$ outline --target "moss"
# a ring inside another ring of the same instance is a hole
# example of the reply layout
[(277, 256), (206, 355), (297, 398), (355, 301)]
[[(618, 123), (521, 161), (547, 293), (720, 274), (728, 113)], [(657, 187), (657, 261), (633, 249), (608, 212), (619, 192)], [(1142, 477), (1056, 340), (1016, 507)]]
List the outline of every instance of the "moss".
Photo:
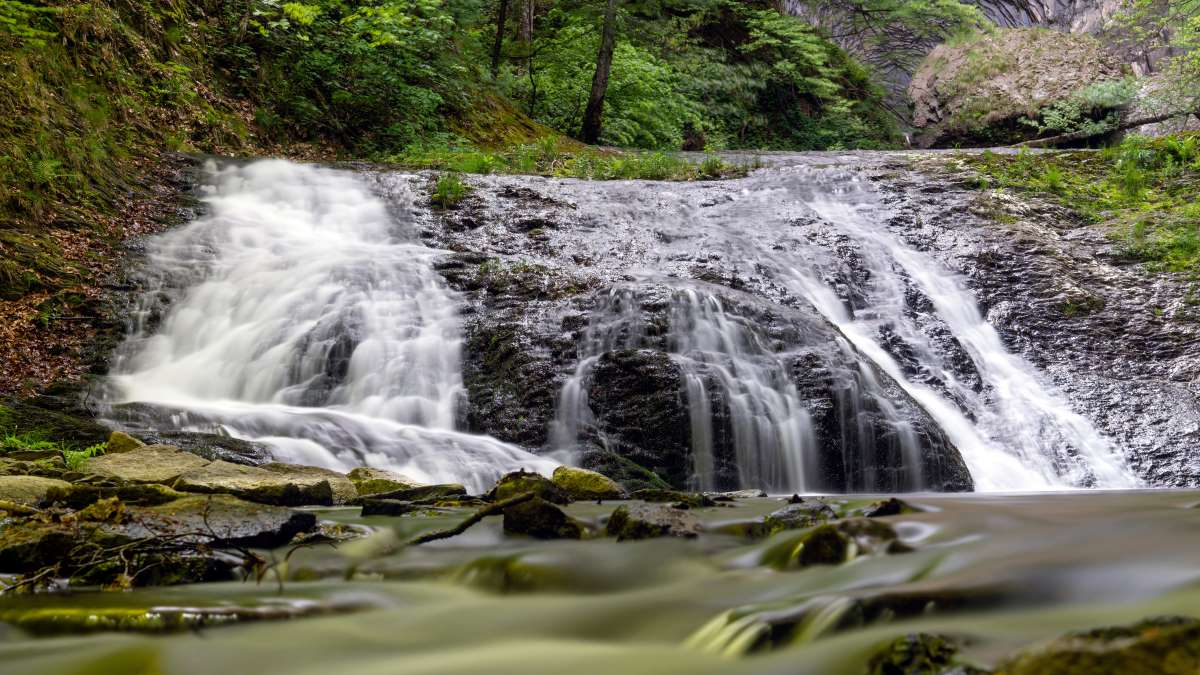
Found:
[(505, 532), (524, 535), (539, 539), (581, 539), (587, 529), (581, 523), (567, 516), (561, 509), (538, 497), (505, 508), (503, 514), (503, 527)]
[(13, 434), (27, 434), (35, 438), (58, 443), (68, 449), (77, 449), (106, 441), (110, 433), (109, 429), (93, 421), (23, 403), (17, 403), (7, 406), (0, 406), (0, 430)]
[(1192, 675), (1200, 670), (1200, 621), (1189, 617), (1162, 617), (1148, 619), (1134, 625), (1099, 629), (1069, 634), (1040, 646), (1029, 649), (1000, 665), (996, 670), (996, 675), (1040, 675), (1047, 672), (1062, 675)]
[(568, 504), (571, 500), (570, 495), (549, 479), (534, 472), (518, 471), (503, 475), (484, 497), (490, 501), (501, 501), (525, 493), (532, 493), (543, 500), (556, 504)]
[(954, 664), (959, 649), (946, 637), (923, 633), (914, 633), (897, 638), (881, 649), (869, 660), (867, 675), (937, 675), (947, 670)]
[(832, 525), (826, 524), (814, 528), (802, 534), (775, 545), (767, 550), (763, 558), (764, 564), (781, 570), (803, 568), (815, 565), (838, 565), (855, 557), (851, 539)]
[(625, 491), (613, 480), (597, 472), (570, 467), (562, 466), (555, 470), (552, 477), (553, 482), (574, 499), (579, 500), (594, 500), (619, 499), (625, 497)]

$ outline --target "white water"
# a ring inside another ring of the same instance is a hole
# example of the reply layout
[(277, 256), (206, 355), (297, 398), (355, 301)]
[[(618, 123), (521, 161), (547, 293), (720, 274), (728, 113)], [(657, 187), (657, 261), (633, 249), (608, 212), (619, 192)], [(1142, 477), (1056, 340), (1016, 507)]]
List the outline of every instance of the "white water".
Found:
[(272, 444), (279, 458), (341, 469), (364, 464), (397, 469), (421, 481), (459, 481), (478, 491), (506, 469), (552, 470), (554, 463), (496, 440), (454, 432), (456, 410), (464, 396), (460, 361), (461, 339), (456, 299), (430, 265), (439, 253), (414, 240), (399, 220), (354, 174), (278, 161), (261, 161), (242, 166), (213, 167), (206, 214), (187, 226), (155, 239), (149, 250), (151, 265), (168, 295), (181, 292), (152, 336), (139, 331), (124, 350), (114, 378), (124, 401), (150, 402), (186, 411), (193, 428), (219, 431)]
[[(859, 350), (895, 380), (934, 417), (965, 458), (978, 490), (1043, 490), (1085, 485), (1110, 488), (1135, 487), (1138, 483), (1107, 439), (1064, 401), (1031, 365), (1005, 348), (997, 332), (980, 314), (977, 302), (962, 281), (929, 256), (912, 247), (880, 225), (885, 211), (876, 194), (860, 176), (841, 173), (834, 182), (818, 174), (801, 198), (825, 222), (851, 237), (871, 277), (871, 305), (853, 316), (831, 287), (817, 277), (819, 270), (784, 261), (788, 285), (814, 305)], [(940, 358), (921, 331), (903, 318), (906, 277), (933, 303), (936, 314), (965, 349), (985, 385), (983, 393), (976, 393), (946, 368), (937, 373), (955, 399), (965, 401), (975, 420), (971, 421), (948, 397), (906, 376), (876, 338), (881, 323), (899, 331), (907, 344), (915, 349), (923, 365), (937, 367)]]

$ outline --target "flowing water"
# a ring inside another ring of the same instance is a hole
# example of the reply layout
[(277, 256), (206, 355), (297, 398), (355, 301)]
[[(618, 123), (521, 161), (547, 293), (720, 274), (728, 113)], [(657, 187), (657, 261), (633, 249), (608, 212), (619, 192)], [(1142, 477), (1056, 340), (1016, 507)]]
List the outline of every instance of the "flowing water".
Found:
[[(678, 368), (688, 408), (691, 488), (754, 487), (774, 492), (872, 489), (917, 490), (931, 485), (923, 455), (946, 441), (964, 458), (977, 490), (1018, 490), (1137, 485), (1112, 446), (1023, 359), (1007, 350), (960, 279), (884, 227), (888, 209), (872, 186), (851, 168), (800, 166), (772, 169), (734, 184), (728, 198), (697, 206), (687, 187), (663, 193), (653, 184), (622, 184), (654, 205), (648, 214), (626, 204), (612, 188), (580, 182), (560, 184), (560, 191), (597, 217), (627, 218), (629, 227), (658, 235), (655, 256), (622, 253), (626, 279), (602, 290), (578, 339), (575, 364), (564, 375), (546, 447), (519, 447), (463, 431), (462, 300), (434, 269), (447, 252), (430, 248), (417, 237), (424, 212), (409, 176), (381, 173), (365, 175), (275, 161), (210, 167), (204, 214), (189, 225), (155, 239), (150, 246), (147, 287), (132, 335), (122, 349), (112, 377), (119, 402), (150, 403), (170, 412), (157, 423), (266, 441), (280, 459), (342, 469), (362, 464), (395, 468), (424, 480), (461, 482), (480, 490), (502, 472), (520, 467), (544, 471), (580, 459), (582, 438), (615, 444), (588, 406), (593, 370), (603, 355), (629, 349), (663, 349)], [(789, 334), (771, 334), (753, 290), (740, 299), (725, 287), (697, 283), (661, 269), (661, 260), (683, 257), (699, 232), (708, 254), (759, 274), (777, 312), (789, 305), (810, 315)], [(814, 420), (814, 395), (798, 389), (797, 363), (814, 352), (835, 382), (836, 422)], [(621, 231), (605, 229), (563, 247), (608, 256)], [(839, 482), (823, 479), (830, 451), (838, 453)]]
[[(521, 447), (464, 430), (467, 318), (484, 311), (436, 271), (448, 252), (430, 248), (419, 235), (430, 224), (412, 175), (351, 172), (269, 161), (211, 166), (201, 217), (149, 243), (144, 297), (113, 374), (113, 409), (142, 404), (156, 411), (155, 424), (263, 441), (281, 459), (342, 469), (365, 464), (482, 490), (500, 472), (521, 467), (545, 471), (583, 456), (585, 439), (619, 451), (628, 431), (605, 423), (600, 376), (611, 353), (663, 354), (680, 379), (690, 486), (863, 491), (880, 484), (915, 492), (932, 484), (930, 453), (961, 452), (977, 489), (1009, 494), (950, 495), (914, 492), (906, 498), (920, 511), (886, 518), (912, 552), (866, 555), (844, 564), (783, 571), (769, 564), (774, 551), (796, 549), (795, 531), (756, 541), (735, 534), (783, 505), (777, 498), (750, 499), (693, 511), (707, 526), (698, 540), (542, 542), (506, 535), (495, 517), (450, 540), (376, 556), (390, 541), (460, 522), (467, 510), (422, 517), (363, 517), (353, 508), (320, 510), (324, 520), (371, 527), (377, 535), (349, 545), (300, 549), (262, 583), (212, 584), (108, 593), (0, 597), (0, 615), (45, 618), (31, 635), (0, 623), (0, 673), (563, 673), (796, 673), (861, 675), (880, 644), (919, 631), (953, 637), (975, 665), (990, 666), (1016, 650), (1065, 631), (1126, 623), (1155, 615), (1193, 614), (1200, 599), (1198, 492), (1072, 489), (1137, 486), (1115, 449), (1032, 365), (1005, 347), (962, 280), (888, 226), (888, 205), (852, 166), (783, 166), (722, 184), (590, 183), (523, 178), (475, 179), (481, 190), (554, 189), (586, 220), (554, 231), (536, 263), (589, 258), (607, 284), (563, 301), (586, 311), (557, 376), (544, 447)], [(55, 613), (90, 615), (209, 617), (206, 629), (179, 635), (54, 636)], [(576, 503), (567, 512), (599, 528), (615, 505)], [(464, 234), (498, 247), (509, 246), (499, 230), (484, 228)], [(846, 513), (874, 499), (861, 495), (829, 498)], [(733, 273), (713, 281), (712, 268)]]

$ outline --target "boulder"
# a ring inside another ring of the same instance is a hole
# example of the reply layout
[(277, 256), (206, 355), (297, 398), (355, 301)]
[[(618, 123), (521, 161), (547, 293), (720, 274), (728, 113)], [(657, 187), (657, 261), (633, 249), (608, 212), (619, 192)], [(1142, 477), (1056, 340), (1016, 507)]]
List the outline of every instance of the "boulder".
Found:
[(181, 492), (230, 494), (254, 502), (284, 506), (315, 505), (332, 505), (334, 501), (333, 489), (327, 477), (322, 474), (303, 471), (280, 472), (217, 460), (183, 473), (174, 483), (173, 487)]
[(345, 504), (357, 498), (358, 493), (354, 485), (346, 475), (326, 468), (282, 463), (273, 462), (262, 464), (259, 468), (283, 475), (297, 478), (306, 477), (326, 480), (331, 487), (334, 505)]
[(626, 497), (626, 492), (618, 483), (598, 472), (573, 467), (561, 466), (554, 471), (552, 478), (553, 483), (575, 500), (590, 500), (622, 499)]
[(202, 468), (209, 464), (207, 460), (172, 446), (160, 445), (149, 445), (123, 453), (102, 455), (84, 460), (82, 467), (83, 472), (125, 483), (151, 483), (172, 484), (183, 474)]
[(361, 516), (401, 516), (410, 513), (430, 510), (431, 506), (401, 500), (391, 499), (363, 498)]
[(437, 485), (419, 486), (370, 495), (370, 499), (403, 501), (410, 502), (433, 502), (441, 500), (447, 500), (460, 501), (467, 496), (466, 488), (460, 484), (439, 484)]
[(318, 524), (315, 514), (259, 503), (251, 503), (229, 495), (216, 494), (204, 496), (189, 495), (166, 504), (149, 507), (128, 507), (124, 522), (113, 529), (128, 537), (137, 538), (149, 536), (174, 537), (218, 547), (244, 547), (271, 548), (286, 545), (297, 534), (314, 530)]
[(0, 509), (3, 509), (3, 502), (29, 507), (41, 507), (53, 501), (53, 496), (56, 492), (60, 494), (70, 488), (71, 484), (61, 480), (34, 476), (0, 476)]
[(698, 536), (701, 528), (698, 520), (688, 511), (666, 506), (646, 504), (631, 504), (618, 507), (609, 518), (606, 525), (606, 531), (608, 535), (617, 537), (618, 541), (635, 540), (663, 537), (678, 537), (693, 538)]
[(857, 518), (819, 525), (775, 544), (764, 552), (762, 563), (777, 569), (801, 569), (816, 565), (839, 565), (862, 555), (902, 553), (912, 550), (900, 541), (894, 529), (885, 522), (871, 519)]
[(408, 489), (420, 486), (419, 482), (397, 473), (370, 467), (358, 467), (349, 472), (348, 477), (359, 496), (367, 496), (382, 493)]
[(836, 518), (836, 514), (833, 509), (823, 502), (813, 499), (803, 500), (799, 502), (790, 504), (769, 514), (764, 520), (764, 530), (768, 535), (787, 530), (800, 529), (812, 527), (825, 523)]
[(530, 536), (539, 539), (581, 539), (586, 529), (582, 524), (566, 515), (560, 508), (538, 497), (534, 497), (526, 501), (505, 508), (503, 514), (503, 527), (505, 532)]
[(675, 490), (649, 488), (638, 490), (632, 493), (629, 498), (652, 503), (672, 503), (683, 508), (699, 508), (716, 506), (716, 502), (705, 494), (684, 492)]
[(896, 638), (874, 654), (868, 663), (867, 675), (949, 675), (951, 667), (955, 665), (958, 652), (957, 646), (944, 636), (922, 633), (913, 633)]
[(1191, 617), (1156, 617), (1131, 625), (1071, 633), (1039, 646), (1026, 650), (998, 666), (994, 675), (1033, 675), (1085, 673), (1089, 675), (1193, 675), (1200, 671), (1200, 621)]
[(145, 446), (146, 444), (134, 437), (121, 431), (113, 431), (110, 435), (107, 441), (105, 450), (106, 454), (117, 454), (131, 451)]
[(107, 485), (91, 485), (83, 483), (70, 484), (64, 489), (55, 489), (51, 491), (50, 497), (53, 501), (74, 509), (82, 509), (103, 499), (117, 498), (125, 504), (151, 506), (164, 504), (175, 500), (186, 495), (165, 485), (149, 483), (128, 484), (115, 486)]
[(984, 145), (1009, 144), (1037, 136), (1037, 128), (1020, 122), (1021, 118), (1036, 118), (1042, 108), (1057, 101), (1064, 101), (1082, 87), (1102, 81), (1120, 79), (1124, 74), (1122, 65), (1095, 37), (1041, 29), (1006, 29), (980, 34), (967, 41), (942, 44), (932, 51), (919, 66), (907, 90), (913, 105), (913, 126), (920, 130), (919, 143), (925, 147), (957, 144)]
[(875, 502), (863, 508), (858, 512), (860, 516), (871, 518), (884, 517), (923, 512), (923, 510), (895, 497), (885, 499)]
[(510, 473), (501, 477), (489, 492), (484, 497), (490, 501), (500, 501), (523, 493), (533, 493), (545, 501), (557, 504), (568, 504), (571, 500), (570, 495), (554, 482), (539, 474), (522, 470)]

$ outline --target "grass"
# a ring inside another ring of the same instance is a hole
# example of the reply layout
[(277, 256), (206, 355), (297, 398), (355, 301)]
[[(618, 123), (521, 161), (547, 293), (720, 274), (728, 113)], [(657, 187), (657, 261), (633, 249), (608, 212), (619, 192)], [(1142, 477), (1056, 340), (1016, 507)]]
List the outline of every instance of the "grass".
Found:
[(1200, 204), (1195, 200), (1200, 191), (1200, 134), (1193, 133), (1154, 139), (1131, 135), (1118, 145), (1096, 152), (1059, 152), (1037, 153), (1023, 151), (1013, 156), (987, 152), (976, 155), (963, 155), (958, 159), (978, 173), (980, 189), (1005, 189), (1044, 193), (1102, 227), (1120, 244), (1123, 254), (1158, 271), (1184, 273), (1200, 280)]
[(431, 200), (436, 207), (444, 209), (453, 208), (465, 198), (470, 192), (471, 188), (463, 182), (462, 177), (456, 173), (448, 173), (443, 175), (437, 180)]
[(734, 165), (714, 155), (707, 155), (699, 164), (674, 153), (656, 152), (624, 152), (594, 149), (566, 143), (554, 136), (535, 143), (517, 145), (505, 150), (487, 150), (471, 147), (449, 147), (414, 150), (388, 158), (393, 162), (406, 167), (420, 169), (433, 169), (458, 173), (481, 174), (501, 173), (568, 177), (592, 180), (668, 180), (675, 181), (710, 180), (745, 176), (752, 169), (761, 167), (761, 162)]
[(73, 471), (79, 471), (85, 460), (104, 454), (107, 448), (107, 443), (99, 443), (80, 449), (76, 449), (69, 443), (50, 441), (35, 433), (25, 433), (19, 434), (7, 433), (0, 437), (0, 455), (23, 451), (48, 451), (57, 452), (61, 455), (66, 466)]

